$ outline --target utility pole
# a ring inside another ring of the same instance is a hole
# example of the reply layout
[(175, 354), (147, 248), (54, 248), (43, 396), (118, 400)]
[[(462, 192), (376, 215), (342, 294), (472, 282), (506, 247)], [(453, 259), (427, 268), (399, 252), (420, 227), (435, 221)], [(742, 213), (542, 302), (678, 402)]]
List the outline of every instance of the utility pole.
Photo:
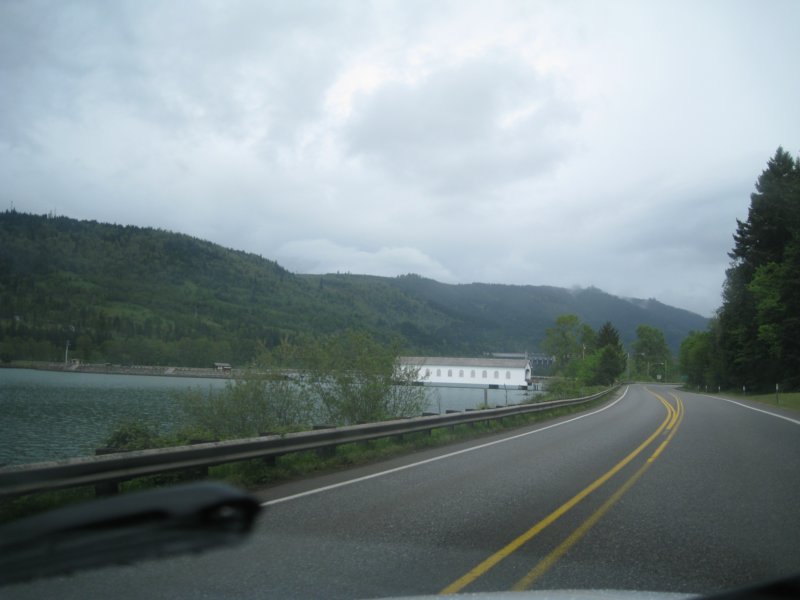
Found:
[(68, 361), (68, 354), (70, 345), (70, 341), (68, 340), (66, 341), (65, 358), (65, 366), (68, 366), (69, 362)]

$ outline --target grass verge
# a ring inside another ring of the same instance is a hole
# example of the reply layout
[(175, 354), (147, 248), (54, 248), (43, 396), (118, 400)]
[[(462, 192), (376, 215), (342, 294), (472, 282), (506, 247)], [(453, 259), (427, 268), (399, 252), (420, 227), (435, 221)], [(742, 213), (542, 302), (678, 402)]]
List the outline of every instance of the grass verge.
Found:
[(714, 395), (735, 400), (745, 400), (754, 401), (768, 405), (800, 411), (800, 392), (779, 393), (776, 398), (776, 393), (762, 394), (746, 394), (727, 392), (722, 392)]

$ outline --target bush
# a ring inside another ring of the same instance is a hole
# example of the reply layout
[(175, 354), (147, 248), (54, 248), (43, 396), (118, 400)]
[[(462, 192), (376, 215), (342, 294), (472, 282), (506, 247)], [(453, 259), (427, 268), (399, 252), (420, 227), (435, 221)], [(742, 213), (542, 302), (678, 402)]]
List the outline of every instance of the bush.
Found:
[(219, 439), (232, 439), (254, 437), (267, 433), (278, 433), (307, 428), (313, 424), (315, 410), (312, 402), (303, 388), (286, 379), (276, 378), (261, 374), (250, 373), (240, 379), (228, 383), (224, 389), (216, 391), (209, 389), (207, 393), (194, 389), (181, 393), (177, 398), (187, 420), (186, 428), (193, 432), (192, 437)]
[(307, 375), (303, 380), (303, 385), (312, 397), (318, 400), (323, 416), (329, 423), (342, 425), (369, 422), (420, 415), (427, 403), (424, 390), (420, 387), (411, 385), (416, 378), (417, 372), (412, 369), (402, 369), (396, 360), (401, 351), (398, 343), (381, 344), (365, 332), (347, 331), (308, 346), (303, 353), (303, 368)]
[(163, 445), (158, 433), (141, 422), (128, 420), (118, 423), (111, 432), (104, 442), (106, 448), (116, 451), (127, 451), (140, 450), (159, 447)]
[(416, 371), (403, 369), (397, 364), (398, 344), (381, 344), (365, 333), (348, 331), (341, 334), (317, 340), (306, 340), (294, 346), (285, 341), (277, 349), (262, 354), (258, 363), (240, 379), (228, 383), (223, 390), (192, 390), (181, 394), (178, 399), (187, 420), (187, 426), (207, 437), (218, 439), (231, 439), (257, 436), (268, 432), (279, 433), (308, 429), (314, 424), (345, 425), (421, 415), (427, 402), (424, 389), (411, 384), (417, 375)]

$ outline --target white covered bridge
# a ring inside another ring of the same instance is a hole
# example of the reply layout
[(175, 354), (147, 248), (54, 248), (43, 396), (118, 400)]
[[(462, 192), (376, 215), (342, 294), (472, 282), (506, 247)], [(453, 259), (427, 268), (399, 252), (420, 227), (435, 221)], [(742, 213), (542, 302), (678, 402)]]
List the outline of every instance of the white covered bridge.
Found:
[(399, 358), (400, 367), (404, 369), (419, 369), (417, 379), (422, 384), (469, 386), (526, 389), (531, 381), (531, 364), (529, 358), (472, 358), (450, 357), (420, 357), (408, 356)]

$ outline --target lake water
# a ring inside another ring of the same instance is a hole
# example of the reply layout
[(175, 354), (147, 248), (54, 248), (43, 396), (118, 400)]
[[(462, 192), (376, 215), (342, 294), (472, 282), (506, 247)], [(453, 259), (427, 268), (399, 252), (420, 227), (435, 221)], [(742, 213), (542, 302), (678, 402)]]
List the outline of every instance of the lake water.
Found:
[(222, 388), (225, 380), (149, 376), (54, 372), (19, 369), (0, 369), (0, 464), (17, 464), (61, 459), (93, 454), (117, 423), (124, 420), (137, 420), (154, 427), (161, 433), (169, 433), (176, 424), (179, 410), (174, 393), (191, 387)]
[[(175, 377), (97, 374), (68, 372), (54, 372), (20, 369), (0, 369), (0, 465), (21, 464), (92, 455), (119, 421), (137, 420), (157, 429), (162, 434), (170, 433), (179, 424), (180, 410), (175, 396), (177, 392), (191, 388), (207, 390), (223, 388), (226, 380)], [(447, 410), (463, 410), (481, 405), (484, 401), (484, 389), (474, 388), (426, 387), (429, 412), (443, 413)], [(487, 390), (488, 403), (493, 406), (518, 403), (526, 396), (523, 390)]]

